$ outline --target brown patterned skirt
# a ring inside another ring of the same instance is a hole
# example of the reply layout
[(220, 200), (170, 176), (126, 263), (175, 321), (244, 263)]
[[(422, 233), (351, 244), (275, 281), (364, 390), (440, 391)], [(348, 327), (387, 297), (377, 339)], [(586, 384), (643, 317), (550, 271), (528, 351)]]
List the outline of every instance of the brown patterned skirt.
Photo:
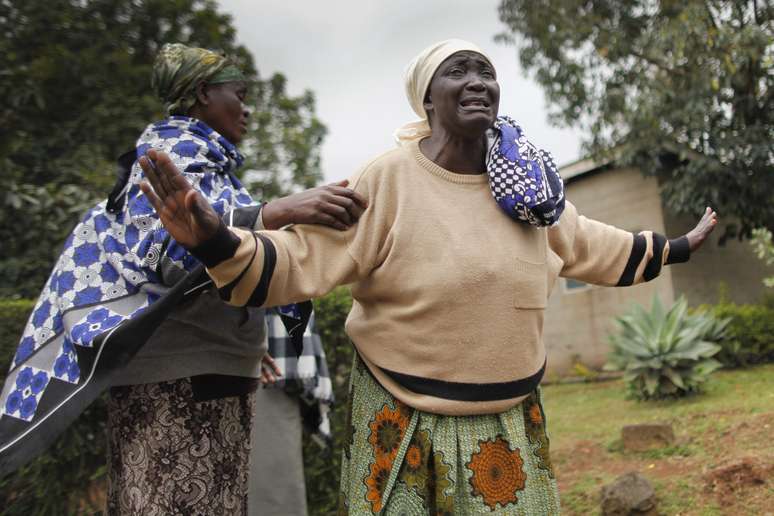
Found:
[(247, 496), (253, 393), (201, 402), (194, 401), (190, 378), (165, 382), (111, 388), (108, 409), (109, 461), (108, 514), (136, 515), (247, 514)]

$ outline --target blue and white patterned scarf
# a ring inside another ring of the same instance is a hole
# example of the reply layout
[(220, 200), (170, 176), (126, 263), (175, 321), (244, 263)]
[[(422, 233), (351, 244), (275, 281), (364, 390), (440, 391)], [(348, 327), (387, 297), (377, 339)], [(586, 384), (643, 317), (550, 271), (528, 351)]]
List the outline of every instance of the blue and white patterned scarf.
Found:
[[(110, 199), (89, 210), (70, 235), (27, 323), (0, 396), (0, 470), (11, 470), (33, 456), (109, 385), (109, 376), (128, 362), (176, 303), (185, 295), (191, 295), (206, 282), (198, 278), (203, 268), (184, 248), (171, 239), (139, 185), (143, 177), (139, 164), (135, 161), (123, 187), (113, 191)], [(183, 116), (174, 116), (149, 126), (137, 140), (136, 157), (144, 155), (152, 148), (166, 152), (183, 174), (220, 215), (257, 205), (232, 172), (244, 161), (235, 146), (201, 121)]]
[(527, 140), (521, 128), (510, 117), (502, 116), (495, 121), (493, 129), (488, 133), (489, 145), (486, 162), (491, 191), (500, 208), (511, 218), (537, 226), (550, 226), (557, 223), (564, 209), (565, 201), (563, 183), (551, 154), (537, 147)]

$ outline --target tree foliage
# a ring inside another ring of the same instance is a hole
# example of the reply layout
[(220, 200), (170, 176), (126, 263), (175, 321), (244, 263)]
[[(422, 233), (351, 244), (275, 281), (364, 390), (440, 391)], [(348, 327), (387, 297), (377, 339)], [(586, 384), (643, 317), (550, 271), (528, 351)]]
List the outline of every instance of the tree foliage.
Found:
[(273, 195), (289, 190), (292, 184), (310, 187), (320, 179), (319, 146), (326, 131), (314, 114), (314, 97), (309, 91), (297, 97), (287, 94), (281, 73), (262, 81), (249, 51), (237, 43), (230, 16), (219, 12), (214, 0), (0, 0), (0, 55), (4, 56), (0, 77), (0, 169), (6, 185), (0, 199), (0, 296), (34, 296), (39, 291), (63, 240), (84, 207), (106, 195), (114, 180), (114, 159), (132, 146), (145, 125), (161, 117), (161, 105), (149, 87), (154, 56), (164, 42), (177, 42), (219, 50), (235, 58), (254, 82), (252, 128), (246, 149), (251, 167), (262, 170), (256, 186), (258, 192)]
[(739, 227), (728, 226), (728, 235), (738, 231), (746, 237), (755, 226), (774, 227), (774, 74), (774, 6), (767, 0), (502, 0), (498, 14), (509, 30), (497, 38), (517, 44), (523, 68), (534, 73), (553, 106), (552, 118), (557, 124), (582, 126), (590, 135), (586, 147), (598, 155), (609, 151), (620, 161), (638, 165), (645, 172), (659, 175), (667, 204), (677, 213), (698, 214), (709, 203), (729, 220), (731, 215), (740, 221)]
[[(752, 231), (752, 236), (751, 243), (757, 256), (768, 266), (774, 266), (774, 237), (769, 229), (761, 228), (757, 228)], [(763, 283), (768, 287), (774, 288), (774, 275), (764, 278)]]

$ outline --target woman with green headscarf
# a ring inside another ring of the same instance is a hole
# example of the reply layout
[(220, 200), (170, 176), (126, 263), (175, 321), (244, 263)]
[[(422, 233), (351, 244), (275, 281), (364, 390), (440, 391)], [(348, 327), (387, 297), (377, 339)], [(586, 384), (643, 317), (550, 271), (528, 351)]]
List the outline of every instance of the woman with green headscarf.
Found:
[[(364, 209), (364, 199), (340, 182), (263, 204), (255, 202), (233, 173), (244, 159), (236, 147), (246, 133), (249, 112), (244, 103), (248, 85), (236, 64), (213, 52), (177, 44), (164, 46), (155, 62), (152, 82), (164, 104), (167, 118), (149, 125), (138, 139), (135, 150), (119, 160), (123, 171), (109, 198), (91, 209), (71, 233), (31, 315), (0, 396), (0, 474), (15, 469), (44, 449), (86, 407), (109, 386), (108, 410), (109, 462), (108, 513), (113, 514), (245, 514), (253, 394), (259, 380), (272, 381), (272, 362), (266, 353), (265, 327), (262, 309), (231, 307), (222, 302), (199, 261), (168, 233), (140, 186), (145, 175), (136, 160), (154, 149), (167, 153), (202, 200), (231, 227), (278, 229), (290, 223), (321, 224), (344, 230), (356, 221)], [(303, 306), (291, 305), (282, 314), (300, 329), (309, 313)]]
[[(109, 404), (111, 452), (109, 510), (122, 513), (157, 512), (233, 514), (246, 512), (251, 413), (257, 376), (270, 381), (273, 364), (265, 359), (265, 327), (262, 309), (234, 309), (220, 300), (214, 288), (189, 303), (180, 305), (121, 374), (112, 390)], [(248, 85), (240, 69), (226, 58), (207, 50), (177, 45), (166, 45), (159, 53), (151, 80), (170, 117), (140, 137), (138, 157), (148, 148), (162, 146), (178, 157), (189, 180), (210, 198), (212, 207), (223, 206), (221, 216), (227, 215), (229, 199), (237, 206), (237, 227), (278, 228), (291, 223), (321, 223), (344, 230), (359, 217), (365, 200), (340, 183), (256, 206), (232, 174), (242, 159), (233, 144), (238, 144), (246, 132), (249, 112), (244, 103)], [(173, 253), (176, 259), (181, 250), (173, 241), (159, 259), (160, 264)]]

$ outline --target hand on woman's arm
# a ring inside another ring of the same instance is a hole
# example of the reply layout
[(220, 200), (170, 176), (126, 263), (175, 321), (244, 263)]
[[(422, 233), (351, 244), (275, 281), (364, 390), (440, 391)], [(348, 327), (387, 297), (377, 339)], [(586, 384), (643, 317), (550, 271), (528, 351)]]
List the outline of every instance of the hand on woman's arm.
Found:
[(351, 189), (347, 188), (348, 181), (344, 180), (339, 182), (315, 188), (268, 202), (262, 209), (262, 218), (264, 227), (269, 230), (278, 229), (289, 224), (315, 224), (326, 225), (339, 230), (345, 230), (357, 221), (367, 206), (367, 202), (364, 197)]
[[(226, 227), (202, 196), (191, 187), (168, 157), (161, 153), (149, 152), (150, 159), (141, 159), (140, 164), (150, 182), (141, 186), (170, 235), (206, 266), (208, 274), (216, 284), (222, 299), (235, 306), (276, 306), (323, 295), (339, 285), (353, 283), (366, 276), (381, 259), (392, 216), (385, 213), (386, 204), (370, 202), (358, 224), (350, 226), (346, 231), (335, 231), (318, 225), (298, 224), (286, 231), (255, 232)], [(359, 181), (367, 171), (362, 171), (358, 176), (358, 192), (370, 201), (369, 193), (376, 189), (368, 181), (378, 181), (381, 176), (372, 173), (367, 181)]]

